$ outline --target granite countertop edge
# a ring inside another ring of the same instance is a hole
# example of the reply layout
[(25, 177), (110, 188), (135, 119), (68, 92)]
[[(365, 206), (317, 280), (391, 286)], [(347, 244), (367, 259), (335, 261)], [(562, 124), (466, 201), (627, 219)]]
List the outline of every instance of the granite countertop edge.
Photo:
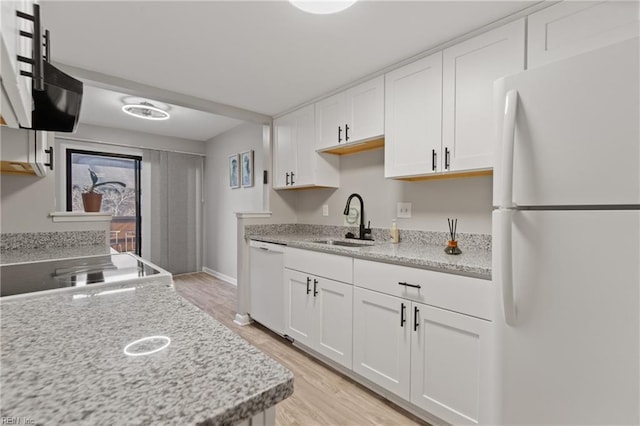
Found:
[[(153, 297), (158, 295), (163, 303), (172, 302), (166, 306), (183, 308), (181, 318), (189, 319), (198, 318), (194, 327), (199, 333), (207, 331), (213, 332), (218, 338), (223, 337), (234, 351), (250, 347), (251, 359), (266, 363), (261, 365), (258, 371), (269, 376), (263, 385), (256, 385), (261, 379), (238, 380), (239, 395), (226, 395), (221, 398), (222, 403), (208, 413), (201, 412), (190, 418), (194, 423), (206, 425), (236, 424), (270, 408), (292, 395), (294, 390), (294, 374), (271, 357), (249, 343), (226, 326), (191, 303), (178, 294), (173, 286), (167, 286), (163, 283), (151, 281), (133, 285), (138, 290), (149, 292), (147, 306), (155, 303)], [(72, 299), (72, 294), (43, 294), (42, 296), (25, 299), (15, 299), (3, 301), (3, 313), (22, 312), (27, 306), (38, 305), (47, 305), (52, 302)], [(16, 363), (15, 352), (2, 348), (2, 362), (5, 367), (9, 364)], [(244, 382), (257, 386), (256, 393), (241, 395)], [(15, 375), (7, 370), (2, 375), (3, 386), (12, 381)], [(123, 302), (132, 296), (134, 292), (125, 292), (112, 297), (117, 298)], [(2, 336), (4, 347), (9, 344), (6, 326), (4, 323)], [(60, 413), (56, 412), (57, 420), (68, 419), (66, 412)], [(98, 414), (103, 419), (109, 419), (113, 413)], [(89, 295), (97, 295), (98, 289), (83, 292)], [(3, 395), (3, 404), (7, 398), (15, 399), (15, 395)], [(88, 303), (92, 303), (93, 297), (80, 299)], [(62, 315), (67, 311), (58, 308), (58, 315)], [(226, 348), (222, 346), (220, 356), (224, 356)], [(121, 288), (133, 287), (130, 283)], [(3, 416), (9, 412), (5, 413), (5, 407), (3, 407)], [(169, 419), (170, 424), (176, 419)], [(218, 371), (221, 367), (213, 367)], [(18, 360), (25, 361), (21, 356)], [(141, 334), (136, 330), (134, 334)], [(17, 345), (24, 349), (24, 345)]]
[[(325, 236), (292, 234), (288, 235), (266, 235), (250, 234), (246, 236), (247, 240), (253, 240), (284, 245), (291, 247), (347, 256), (365, 260), (369, 260), (454, 274), (472, 277), (491, 281), (492, 274), (491, 263), (491, 253), (486, 250), (463, 250), (463, 254), (458, 256), (445, 255), (442, 246), (428, 246), (405, 242), (394, 244), (390, 242), (374, 242), (362, 241), (367, 247), (345, 247), (314, 242), (315, 240), (330, 239)], [(412, 255), (426, 249), (429, 253), (420, 255)], [(341, 238), (329, 238), (335, 240), (354, 241)], [(397, 254), (398, 248), (406, 253)], [(376, 251), (372, 251), (370, 247), (374, 247)], [(438, 253), (437, 257), (434, 253)]]

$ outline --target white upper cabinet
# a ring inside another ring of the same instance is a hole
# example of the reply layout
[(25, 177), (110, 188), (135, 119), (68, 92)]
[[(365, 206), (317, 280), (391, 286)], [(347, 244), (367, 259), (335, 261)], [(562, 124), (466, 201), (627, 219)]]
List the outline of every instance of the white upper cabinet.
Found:
[(21, 70), (32, 72), (31, 66), (18, 61), (18, 56), (32, 59), (33, 55), (32, 51), (33, 44), (30, 38), (19, 35), (20, 31), (34, 33), (33, 22), (17, 17), (17, 11), (33, 15), (33, 0), (22, 0), (20, 1), (0, 1), (1, 12), (0, 49), (0, 69), (2, 84), (2, 108), (0, 114), (7, 125), (14, 128), (25, 127), (30, 129), (32, 117), (32, 78), (20, 75)]
[(508, 24), (443, 50), (443, 107), (442, 130), (443, 152), (441, 166), (444, 171), (463, 171), (492, 168), (494, 155), (493, 84), (496, 79), (524, 70), (525, 60), (525, 20), (521, 19)]
[(442, 172), (465, 172), (493, 168), (494, 139), (493, 122), (493, 84), (496, 79), (524, 70), (525, 56), (525, 20), (521, 19), (460, 43), (442, 51), (386, 74), (385, 89), (385, 177), (400, 178), (414, 178)]
[(274, 188), (281, 189), (319, 186), (326, 187), (338, 187), (339, 158), (330, 154), (320, 154), (315, 152), (315, 112), (314, 105), (309, 105), (274, 120), (273, 124), (274, 132)]
[(528, 67), (532, 68), (622, 41), (639, 35), (640, 29), (639, 21), (640, 5), (637, 1), (565, 1), (539, 11), (529, 16), (528, 27)]
[(15, 129), (3, 126), (0, 130), (0, 140), (2, 140), (0, 155), (0, 172), (9, 174), (45, 176), (49, 170), (53, 170), (53, 149), (55, 132), (38, 131), (22, 129)]
[(316, 103), (316, 150), (323, 150), (342, 145), (361, 142), (382, 137), (384, 133), (384, 77), (380, 76)]
[(433, 173), (440, 171), (438, 164), (441, 149), (442, 101), (442, 52), (435, 54), (385, 74), (385, 177), (405, 177)]

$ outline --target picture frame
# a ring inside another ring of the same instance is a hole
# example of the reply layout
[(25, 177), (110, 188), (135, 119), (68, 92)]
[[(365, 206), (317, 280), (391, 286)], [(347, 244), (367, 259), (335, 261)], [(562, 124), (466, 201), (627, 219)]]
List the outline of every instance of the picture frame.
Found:
[(229, 157), (229, 184), (232, 189), (240, 187), (240, 172), (241, 174), (240, 165), (240, 154), (234, 154)]
[(254, 151), (252, 150), (240, 153), (241, 179), (242, 187), (250, 187), (254, 186)]

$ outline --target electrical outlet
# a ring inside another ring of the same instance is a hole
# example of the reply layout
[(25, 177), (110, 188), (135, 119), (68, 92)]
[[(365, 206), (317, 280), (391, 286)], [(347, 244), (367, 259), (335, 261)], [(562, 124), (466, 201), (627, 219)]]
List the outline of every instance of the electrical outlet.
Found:
[(400, 203), (401, 202), (397, 203), (397, 215), (396, 213), (397, 218), (411, 218), (412, 216), (412, 203), (408, 202), (404, 202)]
[(326, 217), (329, 216), (329, 208), (326, 204), (322, 206), (322, 215)]

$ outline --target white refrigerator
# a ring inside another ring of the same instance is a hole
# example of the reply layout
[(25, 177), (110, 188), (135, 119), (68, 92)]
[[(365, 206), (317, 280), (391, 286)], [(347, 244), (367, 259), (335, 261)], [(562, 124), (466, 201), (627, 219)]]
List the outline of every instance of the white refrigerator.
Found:
[(515, 425), (640, 424), (640, 135), (639, 44), (637, 38), (498, 80), (494, 85), (498, 154), (494, 171), (493, 252), (493, 278), (495, 301), (494, 411), (496, 424)]

